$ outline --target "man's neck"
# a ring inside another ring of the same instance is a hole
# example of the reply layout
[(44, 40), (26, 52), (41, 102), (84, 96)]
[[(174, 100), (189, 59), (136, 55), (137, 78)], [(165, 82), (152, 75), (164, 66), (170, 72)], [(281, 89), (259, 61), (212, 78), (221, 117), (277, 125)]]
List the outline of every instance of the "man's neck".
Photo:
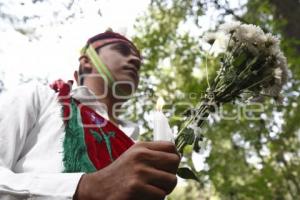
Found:
[(107, 113), (110, 121), (113, 123), (117, 125), (118, 124), (117, 115), (116, 117), (116, 112), (113, 110), (117, 107), (115, 106), (113, 106), (117, 103), (114, 98), (110, 97), (110, 95), (107, 95), (107, 97), (99, 99), (98, 100), (98, 101), (107, 106)]
[[(91, 90), (92, 90), (95, 95), (96, 95), (97, 99), (100, 103), (105, 104), (107, 108), (107, 112), (109, 120), (113, 123), (117, 125), (118, 125), (118, 122), (116, 114), (115, 109), (120, 107), (122, 102), (114, 97), (110, 88), (105, 89), (102, 84), (86, 81), (84, 84), (86, 86)], [(117, 104), (118, 106), (115, 105)]]

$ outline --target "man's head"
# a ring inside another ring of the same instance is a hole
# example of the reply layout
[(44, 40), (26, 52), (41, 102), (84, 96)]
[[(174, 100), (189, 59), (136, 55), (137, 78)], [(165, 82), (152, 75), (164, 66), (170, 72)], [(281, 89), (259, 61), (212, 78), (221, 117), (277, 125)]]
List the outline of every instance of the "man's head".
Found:
[(91, 81), (95, 84), (103, 84), (104, 78), (107, 82), (106, 81), (105, 86), (110, 85), (110, 88), (113, 84), (117, 84), (119, 89), (123, 90), (126, 93), (130, 92), (137, 87), (139, 80), (139, 71), (141, 63), (141, 58), (140, 54), (138, 50), (133, 43), (123, 36), (119, 34), (115, 33), (111, 31), (107, 31), (93, 37), (88, 40), (86, 45), (83, 49), (80, 59), (80, 63), (79, 72), (75, 71), (75, 78), (80, 85), (86, 85), (86, 83)]

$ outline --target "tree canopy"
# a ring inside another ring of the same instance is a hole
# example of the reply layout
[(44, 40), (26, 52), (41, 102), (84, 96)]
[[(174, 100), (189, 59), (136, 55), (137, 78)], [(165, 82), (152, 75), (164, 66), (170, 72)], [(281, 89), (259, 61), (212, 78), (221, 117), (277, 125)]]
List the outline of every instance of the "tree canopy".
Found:
[[(196, 105), (207, 86), (204, 69), (205, 59), (205, 47), (202, 41), (205, 29), (202, 25), (201, 17), (206, 15), (213, 11), (216, 14), (209, 31), (215, 31), (219, 25), (225, 21), (236, 20), (261, 26), (265, 32), (270, 32), (277, 35), (281, 40), (281, 46), (288, 60), (290, 73), (289, 81), (284, 88), (284, 103), (280, 106), (269, 100), (264, 108), (263, 112), (247, 112), (247, 116), (256, 116), (258, 120), (250, 120), (243, 117), (224, 120), (217, 118), (211, 118), (208, 125), (200, 131), (205, 136), (206, 150), (202, 151), (202, 156), (205, 160), (202, 169), (197, 173), (201, 178), (201, 184), (190, 181), (186, 187), (176, 190), (169, 198), (182, 200), (190, 199), (298, 199), (300, 194), (299, 161), (300, 118), (299, 93), (299, 66), (300, 30), (298, 25), (300, 2), (292, 0), (283, 1), (277, 0), (272, 1), (268, 0), (230, 1), (174, 0), (170, 1), (162, 0), (152, 0), (148, 12), (137, 21), (135, 42), (143, 50), (144, 62), (142, 73), (142, 81), (139, 96), (131, 102), (136, 112), (133, 118), (139, 121), (145, 129), (144, 140), (151, 139), (151, 128), (148, 124), (149, 117), (158, 96), (163, 96), (167, 103), (164, 110), (170, 118), (170, 122), (175, 132), (182, 125), (182, 113), (185, 109)], [(241, 105), (229, 105), (224, 108), (230, 117), (235, 115)], [(210, 59), (208, 63), (209, 69), (209, 74), (213, 74), (216, 70), (218, 60)], [(188, 149), (185, 153), (184, 162), (192, 164), (192, 151)]]

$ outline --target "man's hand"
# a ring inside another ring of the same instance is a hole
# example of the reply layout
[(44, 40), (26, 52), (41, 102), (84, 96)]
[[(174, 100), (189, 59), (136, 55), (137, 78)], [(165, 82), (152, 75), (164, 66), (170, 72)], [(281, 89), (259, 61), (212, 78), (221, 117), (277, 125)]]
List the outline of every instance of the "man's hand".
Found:
[(161, 200), (175, 188), (177, 181), (176, 172), (180, 161), (180, 157), (177, 152), (174, 144), (170, 142), (164, 142), (141, 142), (135, 144), (109, 166), (99, 171), (82, 176), (76, 192), (76, 199), (81, 200)]

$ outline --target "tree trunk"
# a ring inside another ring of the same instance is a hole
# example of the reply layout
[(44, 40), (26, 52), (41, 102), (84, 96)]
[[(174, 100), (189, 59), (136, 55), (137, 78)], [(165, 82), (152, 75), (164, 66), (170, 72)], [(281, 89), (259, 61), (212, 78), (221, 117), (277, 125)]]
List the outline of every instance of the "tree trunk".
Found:
[[(275, 19), (284, 19), (286, 22), (283, 27), (283, 34), (288, 38), (292, 38), (300, 41), (300, 28), (299, 24), (300, 18), (300, 1), (296, 0), (269, 0), (270, 4), (274, 6), (275, 6)], [(300, 45), (296, 43), (295, 47), (296, 51), (300, 54)]]

